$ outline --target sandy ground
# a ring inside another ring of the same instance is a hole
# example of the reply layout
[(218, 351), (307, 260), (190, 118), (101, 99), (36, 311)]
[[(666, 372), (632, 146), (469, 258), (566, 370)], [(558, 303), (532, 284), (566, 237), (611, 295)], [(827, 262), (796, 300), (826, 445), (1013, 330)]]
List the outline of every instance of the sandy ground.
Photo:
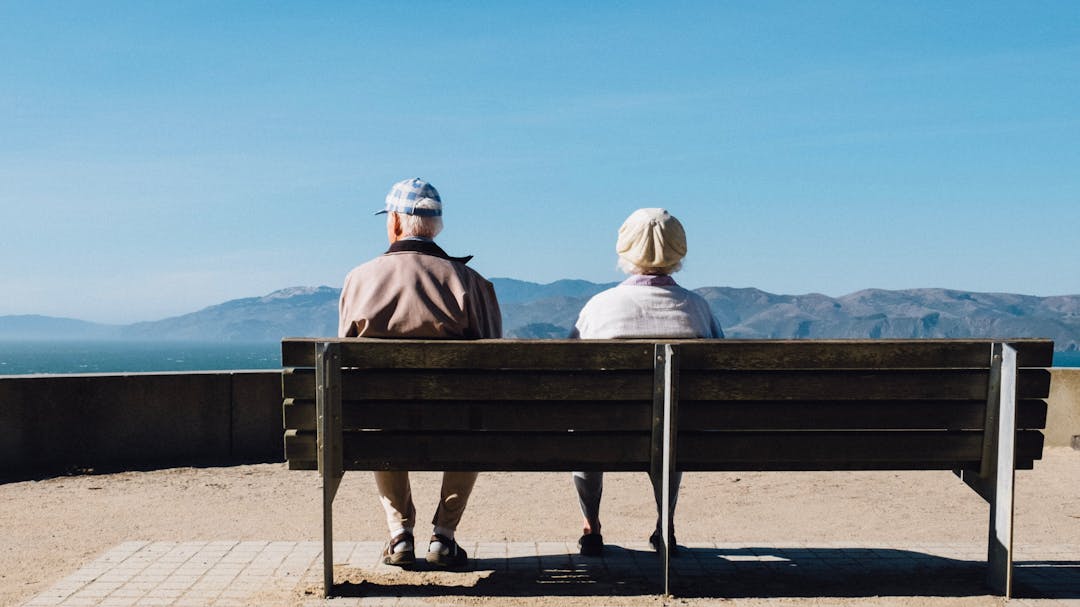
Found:
[[(317, 473), (288, 471), (282, 463), (221, 468), (182, 469), (56, 478), (0, 485), (0, 605), (15, 605), (33, 596), (113, 546), (127, 540), (172, 541), (225, 540), (319, 540), (322, 532)], [(680, 543), (706, 541), (761, 543), (851, 542), (860, 544), (985, 543), (989, 507), (953, 475), (945, 472), (862, 472), (774, 473), (700, 473), (686, 474), (675, 523)], [(580, 533), (580, 518), (569, 473), (484, 473), (480, 477), (458, 536), (477, 541), (575, 540)], [(1074, 545), (1080, 562), (1080, 452), (1063, 448), (1048, 449), (1035, 470), (1018, 472), (1015, 546)], [(618, 473), (607, 476), (603, 508), (604, 536), (608, 543), (645, 541), (655, 520), (650, 489), (645, 474)], [(335, 538), (368, 542), (385, 538), (384, 521), (369, 473), (347, 473), (335, 503)], [(437, 473), (415, 473), (413, 482), (419, 520), (428, 520), (437, 492)], [(874, 603), (894, 605), (974, 605), (980, 598), (899, 598)], [(550, 605), (608, 605), (606, 597), (561, 597)], [(730, 603), (783, 605), (798, 601), (741, 599)], [(866, 604), (866, 600), (833, 599), (827, 604)], [(483, 597), (472, 597), (465, 604), (493, 605)], [(656, 597), (639, 597), (640, 604), (658, 604)]]

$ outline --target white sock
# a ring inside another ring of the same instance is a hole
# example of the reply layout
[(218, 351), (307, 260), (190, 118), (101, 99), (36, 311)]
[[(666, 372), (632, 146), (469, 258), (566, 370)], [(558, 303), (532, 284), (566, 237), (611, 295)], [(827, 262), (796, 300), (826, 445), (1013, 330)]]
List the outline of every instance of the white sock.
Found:
[[(394, 552), (398, 553), (413, 549), (413, 545), (412, 542), (405, 541), (397, 544), (394, 548)], [(398, 528), (391, 531), (390, 534), (391, 538), (394, 538), (405, 533), (412, 535), (413, 531), (411, 528)]]
[(449, 554), (454, 540), (454, 531), (441, 527), (435, 526), (433, 532), (433, 534), (445, 537), (452, 543), (448, 544), (444, 544), (440, 541), (434, 539), (429, 546), (429, 553)]

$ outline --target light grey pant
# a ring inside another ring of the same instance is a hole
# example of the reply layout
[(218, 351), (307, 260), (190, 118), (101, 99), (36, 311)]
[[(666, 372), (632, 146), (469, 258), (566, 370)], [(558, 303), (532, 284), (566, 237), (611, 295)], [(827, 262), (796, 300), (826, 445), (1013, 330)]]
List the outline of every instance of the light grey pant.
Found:
[[(585, 519), (587, 528), (593, 533), (598, 533), (601, 527), (599, 514), (603, 485), (603, 471), (578, 471), (573, 473), (573, 478), (579, 501), (580, 508)], [(674, 487), (670, 496), (669, 513), (673, 520), (682, 475), (681, 471), (674, 474)], [(653, 484), (655, 502), (657, 506), (657, 515), (656, 528), (660, 529), (662, 495), (658, 490), (659, 484)]]

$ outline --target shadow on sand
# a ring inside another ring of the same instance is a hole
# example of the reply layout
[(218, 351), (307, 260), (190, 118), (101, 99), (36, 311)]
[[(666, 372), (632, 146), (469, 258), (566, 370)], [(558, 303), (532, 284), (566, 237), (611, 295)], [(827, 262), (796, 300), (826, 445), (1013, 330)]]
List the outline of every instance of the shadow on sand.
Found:
[[(910, 551), (890, 549), (804, 548), (769, 548), (747, 547), (735, 549), (681, 548), (679, 557), (672, 560), (671, 594), (683, 598), (784, 598), (902, 596), (964, 597), (990, 594), (985, 582), (986, 561), (959, 560)], [(419, 597), (462, 596), (522, 597), (531, 596), (636, 596), (661, 594), (662, 585), (656, 553), (608, 545), (603, 557), (584, 557), (574, 554), (504, 558), (473, 558), (466, 572), (437, 571), (423, 563), (408, 571), (381, 566), (369, 571), (345, 566), (338, 569), (333, 595), (346, 597), (375, 596)], [(1080, 561), (1040, 562), (1016, 562), (1014, 596), (1024, 598), (1080, 598)], [(321, 588), (313, 585), (305, 593), (317, 594)]]

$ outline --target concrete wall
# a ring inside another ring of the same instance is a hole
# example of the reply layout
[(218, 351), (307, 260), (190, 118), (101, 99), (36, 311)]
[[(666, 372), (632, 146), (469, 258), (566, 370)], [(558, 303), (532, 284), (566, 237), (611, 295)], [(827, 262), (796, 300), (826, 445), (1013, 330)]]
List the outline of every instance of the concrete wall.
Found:
[(0, 377), (0, 478), (16, 478), (89, 469), (104, 470), (251, 462), (283, 461), (280, 371), (190, 373)]
[(1066, 446), (1072, 444), (1072, 438), (1080, 435), (1080, 368), (1055, 368), (1051, 370), (1052, 375), (1050, 396), (1048, 400), (1047, 423), (1045, 433), (1045, 446)]
[[(280, 374), (275, 371), (0, 377), (0, 480), (85, 470), (149, 469), (158, 467), (283, 461)], [(1048, 408), (1046, 446), (1069, 446), (1073, 436), (1080, 435), (1080, 368), (1054, 368)]]

